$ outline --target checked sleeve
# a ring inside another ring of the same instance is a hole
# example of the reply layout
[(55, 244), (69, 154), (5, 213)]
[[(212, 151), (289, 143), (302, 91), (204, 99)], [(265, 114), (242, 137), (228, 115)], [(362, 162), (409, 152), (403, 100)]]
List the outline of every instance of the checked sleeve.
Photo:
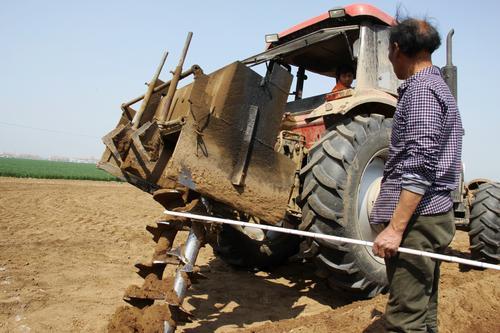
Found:
[(426, 190), (435, 181), (440, 148), (439, 144), (442, 133), (443, 123), (443, 107), (437, 96), (428, 83), (420, 83), (412, 87), (411, 97), (406, 101), (404, 109), (405, 127), (405, 144), (408, 158), (403, 162), (402, 179), (402, 188), (412, 192), (424, 195)]

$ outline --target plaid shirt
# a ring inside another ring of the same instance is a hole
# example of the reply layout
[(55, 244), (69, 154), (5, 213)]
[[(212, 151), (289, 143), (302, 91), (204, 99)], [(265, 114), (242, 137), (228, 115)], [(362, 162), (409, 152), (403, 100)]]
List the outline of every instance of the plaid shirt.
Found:
[(461, 169), (461, 154), (463, 130), (460, 116), (455, 100), (446, 84), (442, 78), (439, 68), (432, 66), (424, 69), (413, 75), (402, 83), (398, 90), (398, 104), (394, 115), (389, 154), (384, 170), (380, 193), (373, 208), (370, 218), (370, 223), (382, 223), (389, 222), (398, 202), (401, 190), (406, 189), (423, 195), (422, 199), (414, 213), (418, 215), (429, 215), (447, 212), (452, 208), (453, 203), (451, 193), (457, 186)]

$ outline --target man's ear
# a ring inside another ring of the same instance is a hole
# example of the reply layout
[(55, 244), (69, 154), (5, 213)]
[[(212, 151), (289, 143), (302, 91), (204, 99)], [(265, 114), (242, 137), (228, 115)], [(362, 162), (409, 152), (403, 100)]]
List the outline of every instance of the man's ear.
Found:
[(392, 48), (394, 55), (398, 55), (400, 54), (400, 50), (399, 45), (397, 42), (395, 42), (392, 44)]

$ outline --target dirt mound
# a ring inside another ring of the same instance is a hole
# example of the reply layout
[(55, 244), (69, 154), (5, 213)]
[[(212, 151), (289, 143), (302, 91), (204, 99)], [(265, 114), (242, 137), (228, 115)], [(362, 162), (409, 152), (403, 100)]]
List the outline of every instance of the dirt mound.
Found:
[[(150, 259), (153, 249), (152, 237), (145, 229), (146, 224), (154, 222), (163, 210), (151, 197), (127, 184), (84, 181), (67, 181), (0, 178), (0, 332), (104, 332), (115, 325), (146, 328), (151, 323), (166, 318), (165, 308), (148, 310), (152, 317), (138, 323), (136, 310), (121, 310), (121, 319), (113, 316), (116, 309), (125, 304), (121, 299), (127, 287), (132, 284), (142, 285), (143, 280), (133, 273), (133, 263)], [(193, 315), (194, 321), (179, 326), (177, 332), (330, 332), (334, 331), (353, 332), (374, 331), (380, 323), (386, 299), (383, 295), (368, 301), (352, 302), (346, 297), (333, 292), (323, 283), (315, 278), (313, 266), (295, 263), (277, 269), (271, 273), (235, 271), (214, 256), (210, 246), (201, 250), (198, 262), (207, 278), (198, 280), (189, 291), (183, 307)], [(500, 284), (500, 273), (496, 271), (467, 270), (452, 264), (444, 263), (442, 273), (440, 307), (440, 332), (499, 332)], [(460, 231), (451, 246), (455, 254), (468, 255), (468, 238), (466, 233)], [(186, 234), (182, 234), (177, 241), (182, 241)]]
[(175, 325), (171, 318), (170, 312), (167, 306), (159, 305), (154, 305), (141, 309), (123, 306), (119, 308), (112, 317), (108, 326), (108, 332), (118, 333), (116, 332), (124, 333), (131, 332), (146, 333), (161, 332), (157, 329), (163, 327), (164, 320), (169, 322), (171, 328)]

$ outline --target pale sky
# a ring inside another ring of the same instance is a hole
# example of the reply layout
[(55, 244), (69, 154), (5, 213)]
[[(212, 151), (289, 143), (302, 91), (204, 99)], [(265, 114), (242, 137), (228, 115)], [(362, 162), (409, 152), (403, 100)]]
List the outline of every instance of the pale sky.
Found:
[[(46, 157), (55, 155), (73, 157), (100, 157), (104, 149), (100, 138), (115, 127), (119, 117), (121, 103), (143, 94), (164, 50), (168, 50), (170, 54), (161, 77), (164, 81), (170, 78), (169, 70), (174, 70), (188, 30), (194, 34), (184, 68), (197, 63), (208, 73), (236, 60), (241, 60), (262, 51), (264, 47), (264, 34), (282, 31), (293, 25), (320, 14), (331, 8), (352, 3), (344, 1), (303, 0), (207, 1), (19, 1), (0, 2), (0, 99), (3, 103), (0, 109), (0, 152), (34, 154)], [(500, 51), (498, 14), (500, 10), (500, 1), (399, 1), (377, 0), (369, 2), (391, 15), (395, 14), (399, 2), (410, 16), (432, 18), (443, 38), (443, 45), (434, 55), (433, 62), (440, 67), (445, 64), (445, 37), (450, 28), (454, 28), (454, 64), (458, 66), (458, 102), (465, 129), (463, 161), (466, 167), (465, 180), (481, 177), (499, 181), (500, 151), (500, 107), (497, 101), (500, 70), (497, 59)], [(330, 88), (330, 83), (307, 81), (305, 95), (321, 94)]]

